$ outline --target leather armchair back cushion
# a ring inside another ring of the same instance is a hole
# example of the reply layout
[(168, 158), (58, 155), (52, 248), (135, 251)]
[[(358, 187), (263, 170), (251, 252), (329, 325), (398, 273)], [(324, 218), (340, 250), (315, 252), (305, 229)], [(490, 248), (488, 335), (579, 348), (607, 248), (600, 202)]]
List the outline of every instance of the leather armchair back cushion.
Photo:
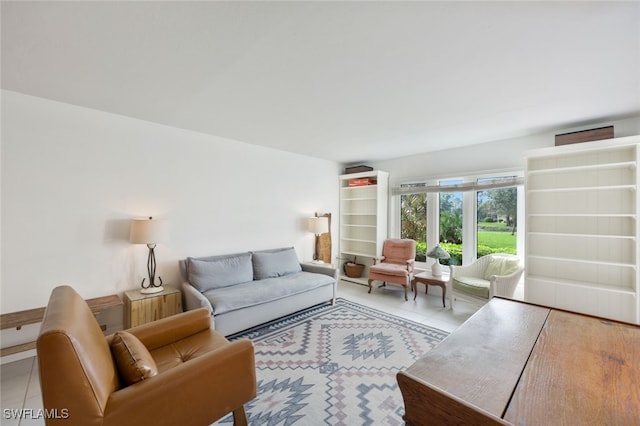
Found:
[(52, 292), (37, 342), (37, 348), (41, 388), (45, 407), (68, 410), (69, 416), (96, 419), (86, 424), (101, 424), (103, 412), (109, 397), (120, 385), (117, 371), (115, 367), (109, 346), (95, 318), (87, 304), (70, 286), (60, 286)]
[(125, 331), (120, 331), (115, 333), (111, 342), (111, 349), (120, 374), (124, 381), (129, 385), (135, 384), (140, 381), (154, 376), (158, 374), (158, 369), (156, 363), (147, 349), (135, 336)]

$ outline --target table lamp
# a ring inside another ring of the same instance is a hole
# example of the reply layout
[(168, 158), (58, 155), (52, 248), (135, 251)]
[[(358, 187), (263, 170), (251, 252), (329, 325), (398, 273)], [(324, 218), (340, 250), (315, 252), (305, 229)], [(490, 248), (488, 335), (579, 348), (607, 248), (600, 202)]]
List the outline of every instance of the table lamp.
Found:
[(427, 257), (434, 258), (435, 261), (431, 268), (431, 272), (433, 276), (442, 276), (442, 270), (440, 262), (440, 259), (449, 259), (450, 257), (449, 252), (446, 252), (439, 244), (434, 247), (428, 252), (426, 254)]
[(155, 279), (156, 263), (154, 250), (157, 243), (165, 240), (167, 232), (167, 223), (165, 219), (156, 219), (149, 217), (148, 219), (144, 218), (140, 219), (133, 219), (131, 223), (130, 236), (130, 242), (134, 244), (146, 244), (149, 249), (147, 265), (148, 275), (148, 282), (145, 286), (145, 277), (141, 283), (141, 293), (157, 293), (163, 290), (161, 277), (157, 277), (160, 284), (156, 284)]
[(321, 260), (319, 260), (319, 253), (318, 249), (319, 235), (329, 232), (329, 218), (325, 216), (315, 217), (309, 218), (308, 225), (308, 230), (315, 234), (314, 251), (313, 261), (317, 263), (325, 263)]

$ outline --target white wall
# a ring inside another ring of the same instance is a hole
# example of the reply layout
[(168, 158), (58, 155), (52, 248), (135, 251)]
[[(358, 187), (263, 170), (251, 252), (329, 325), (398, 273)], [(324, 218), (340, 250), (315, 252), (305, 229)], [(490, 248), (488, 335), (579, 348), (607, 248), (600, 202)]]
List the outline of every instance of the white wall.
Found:
[[(342, 169), (337, 163), (270, 149), (7, 91), (2, 91), (2, 229), (1, 312), (6, 313), (46, 305), (51, 289), (60, 284), (71, 284), (86, 299), (137, 288), (146, 271), (147, 246), (128, 244), (129, 222), (132, 217), (154, 216), (168, 218), (171, 238), (156, 249), (158, 273), (166, 283), (177, 284), (179, 279), (177, 260), (189, 256), (200, 256), (294, 245), (301, 260), (312, 260), (314, 236), (304, 230), (303, 219), (317, 211), (338, 213), (338, 176)], [(332, 232), (337, 235), (337, 224), (334, 220)]]
[(563, 128), (526, 137), (490, 142), (468, 147), (443, 150), (424, 154), (366, 163), (376, 169), (383, 170), (389, 172), (391, 184), (396, 184), (414, 179), (437, 177), (441, 178), (450, 177), (457, 177), (488, 172), (520, 170), (524, 170), (526, 152), (533, 149), (548, 147), (555, 145), (555, 135), (565, 133), (613, 125), (615, 137), (631, 136), (640, 134), (640, 115), (630, 118), (589, 124), (581, 127)]

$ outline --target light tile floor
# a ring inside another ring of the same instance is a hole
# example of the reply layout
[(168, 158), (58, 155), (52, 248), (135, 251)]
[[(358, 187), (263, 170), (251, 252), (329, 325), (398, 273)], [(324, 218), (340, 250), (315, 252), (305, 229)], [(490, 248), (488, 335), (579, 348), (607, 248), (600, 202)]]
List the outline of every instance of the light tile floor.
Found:
[(425, 285), (418, 285), (418, 295), (414, 302), (413, 293), (409, 292), (408, 301), (404, 301), (404, 291), (402, 287), (395, 285), (388, 285), (384, 287), (378, 287), (379, 282), (374, 282), (372, 292), (368, 295), (368, 286), (341, 280), (338, 287), (338, 296), (343, 298), (417, 322), (431, 326), (451, 333), (457, 328), (476, 311), (477, 307), (461, 301), (456, 303), (455, 310), (451, 310), (448, 297), (446, 301), (447, 307), (442, 307), (442, 298), (440, 294), (436, 295), (438, 288), (432, 286), (428, 289), (430, 294), (425, 295)]
[[(476, 311), (477, 307), (461, 302), (457, 302), (455, 310), (450, 309), (448, 299), (446, 309), (442, 305), (441, 295), (424, 295), (424, 286), (418, 286), (418, 298), (413, 301), (413, 294), (409, 292), (409, 301), (405, 301), (402, 288), (398, 286), (390, 285), (379, 289), (375, 284), (371, 294), (367, 294), (368, 286), (341, 280), (338, 285), (338, 297), (342, 298), (440, 329), (448, 332), (452, 332)], [(0, 368), (0, 398), (2, 411), (0, 419), (0, 424), (4, 426), (22, 426), (41, 425), (45, 424), (41, 414), (42, 404), (39, 382), (37, 361), (35, 357), (25, 359), (4, 364)]]

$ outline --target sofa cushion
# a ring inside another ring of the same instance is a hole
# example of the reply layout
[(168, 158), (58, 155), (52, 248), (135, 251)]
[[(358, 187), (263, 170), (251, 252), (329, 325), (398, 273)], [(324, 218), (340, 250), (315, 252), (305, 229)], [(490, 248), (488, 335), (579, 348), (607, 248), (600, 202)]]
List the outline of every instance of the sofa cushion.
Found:
[(285, 298), (291, 295), (309, 291), (323, 286), (336, 284), (334, 278), (327, 275), (308, 272), (301, 272), (279, 277), (244, 283), (229, 287), (212, 290), (203, 293), (212, 304), (215, 316), (226, 312), (240, 309)]
[(158, 369), (156, 363), (147, 349), (135, 336), (130, 333), (123, 331), (119, 331), (115, 333), (110, 346), (120, 375), (127, 384), (131, 385), (143, 380), (154, 376), (158, 374)]
[(490, 288), (490, 282), (481, 278), (475, 277), (460, 276), (462, 277), (457, 277), (452, 280), (452, 287), (457, 290), (467, 293), (471, 295), (487, 299), (489, 298)]
[(501, 276), (508, 275), (514, 272), (518, 269), (519, 263), (519, 259), (515, 258), (508, 257), (502, 256), (492, 256), (492, 257), (485, 271), (484, 275), (484, 279), (490, 280), (491, 276), (496, 275)]
[(187, 258), (188, 281), (201, 292), (217, 288), (225, 287), (253, 280), (253, 271), (251, 259), (251, 253), (242, 253), (232, 255), (216, 256), (209, 258), (198, 259), (194, 258)]
[(293, 247), (276, 251), (252, 252), (253, 274), (255, 280), (278, 277), (301, 272), (301, 267), (295, 251)]

